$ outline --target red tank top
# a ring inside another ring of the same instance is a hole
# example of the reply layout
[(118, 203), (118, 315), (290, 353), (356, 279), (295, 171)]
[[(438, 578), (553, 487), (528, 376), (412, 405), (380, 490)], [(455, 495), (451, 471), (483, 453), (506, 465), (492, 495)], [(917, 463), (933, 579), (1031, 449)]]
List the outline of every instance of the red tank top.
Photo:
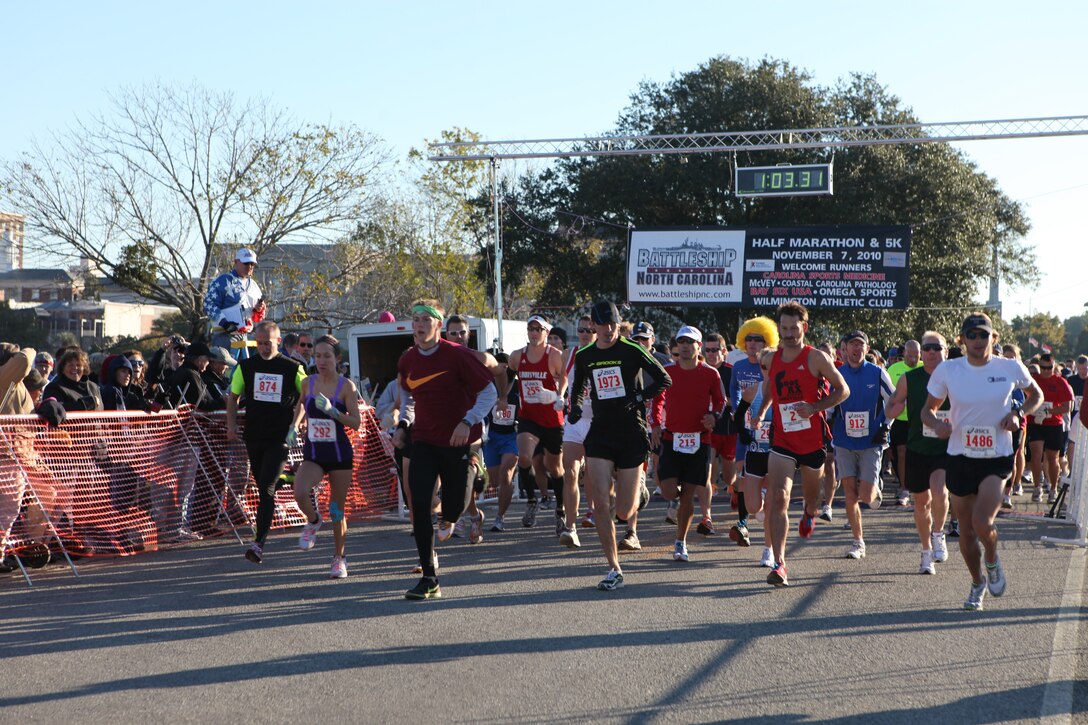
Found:
[[(528, 347), (522, 349), (517, 372), (520, 400), (519, 419), (526, 419), (544, 427), (554, 428), (562, 426), (564, 421), (563, 413), (554, 409), (554, 402), (558, 389), (557, 382), (549, 370), (548, 361), (553, 348), (549, 345), (545, 345), (544, 352), (539, 361), (534, 363), (529, 360)], [(542, 391), (551, 391), (552, 396)]]
[(823, 412), (818, 412), (807, 420), (793, 412), (793, 405), (803, 402), (814, 404), (822, 397), (822, 380), (810, 373), (808, 361), (813, 348), (805, 345), (798, 356), (788, 364), (782, 360), (782, 350), (778, 350), (773, 357), (769, 372), (773, 419), (772, 445), (800, 455), (811, 453), (823, 448), (825, 423)]

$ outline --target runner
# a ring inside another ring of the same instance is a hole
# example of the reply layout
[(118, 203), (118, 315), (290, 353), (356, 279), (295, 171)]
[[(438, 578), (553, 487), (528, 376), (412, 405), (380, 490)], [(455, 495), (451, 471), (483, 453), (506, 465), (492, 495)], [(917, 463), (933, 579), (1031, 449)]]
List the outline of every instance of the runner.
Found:
[(489, 415), (486, 428), (487, 434), (482, 450), (490, 481), (497, 482), (498, 492), (498, 504), (497, 513), (491, 527), (492, 532), (505, 532), (504, 518), (512, 500), (513, 492), (513, 476), (517, 466), (518, 453), (517, 446), (517, 419), (518, 401), (517, 386), (511, 385), (515, 374), (507, 368), (508, 356), (502, 352), (496, 352), (495, 358), (508, 378), (506, 386), (496, 386), (508, 388), (505, 410), (499, 411), (497, 403)]
[[(1000, 506), (1003, 482), (1013, 471), (1012, 432), (1019, 427), (1021, 415), (1029, 415), (1040, 406), (1042, 391), (1022, 363), (993, 356), (993, 343), (998, 342), (989, 317), (982, 313), (972, 313), (962, 323), (961, 334), (966, 356), (943, 362), (932, 373), (927, 388), (929, 394), (922, 415), (922, 423), (936, 431), (939, 438), (948, 440), (947, 484), (960, 525), (960, 550), (971, 576), (972, 583), (964, 609), (981, 611), (987, 587), (994, 596), (1002, 596), (1007, 588), (1006, 578), (998, 556), (995, 519)], [(1012, 403), (1012, 391), (1017, 388), (1026, 389), (1026, 401), (1021, 411)], [(936, 414), (946, 397), (950, 402), (950, 419), (942, 422)], [(984, 558), (986, 572), (984, 576), (979, 554)]]
[[(577, 531), (577, 518), (579, 507), (579, 476), (585, 469), (585, 450), (584, 443), (593, 419), (593, 412), (591, 406), (584, 410), (581, 420), (573, 423), (568, 419), (565, 426), (563, 436), (563, 455), (564, 485), (563, 502), (566, 514), (564, 530), (560, 535), (560, 543), (570, 548), (580, 548), (580, 541)], [(578, 346), (570, 350), (565, 366), (565, 374), (569, 380), (572, 377), (577, 350), (596, 343), (596, 333), (590, 315), (583, 315), (578, 319), (576, 331), (578, 340)], [(591, 527), (595, 524), (593, 515), (592, 498), (587, 492), (588, 511), (582, 522), (584, 526)]]
[(1056, 500), (1060, 466), (1060, 456), (1064, 426), (1063, 416), (1072, 409), (1074, 394), (1070, 385), (1063, 377), (1054, 374), (1055, 360), (1049, 352), (1039, 356), (1039, 374), (1032, 377), (1043, 392), (1043, 402), (1028, 421), (1027, 432), (1027, 443), (1030, 453), (1030, 463), (1034, 487), (1032, 502), (1041, 502), (1045, 463), (1046, 493), (1050, 504)]
[[(618, 543), (618, 549), (622, 551), (637, 551), (642, 549), (637, 533), (638, 513), (643, 507), (642, 500), (649, 501), (648, 483), (652, 472), (654, 477), (658, 477), (659, 452), (656, 447), (652, 447), (649, 462), (643, 464), (640, 475), (640, 504), (632, 515), (622, 522), (625, 526), (625, 533)], [(663, 367), (672, 363), (674, 358), (669, 354), (659, 351), (656, 346), (657, 338), (652, 324), (645, 320), (632, 326), (630, 339), (641, 346)], [(643, 388), (653, 384), (653, 377), (643, 371), (639, 376)], [(652, 401), (647, 398), (647, 404), (643, 413), (648, 421)]]
[(658, 477), (663, 496), (670, 501), (679, 498), (677, 531), (673, 554), (673, 561), (689, 562), (687, 536), (694, 514), (694, 496), (696, 491), (709, 485), (710, 463), (710, 432), (725, 409), (725, 396), (720, 376), (713, 368), (698, 359), (703, 337), (697, 327), (683, 326), (677, 333), (679, 360), (665, 368), (673, 383), (662, 395), (655, 397), (651, 416), (652, 430), (651, 447), (661, 446)]
[[(799, 302), (780, 304), (776, 312), (781, 349), (775, 353), (763, 392), (763, 400), (753, 420), (753, 428), (758, 428), (768, 407), (774, 406), (774, 425), (771, 439), (772, 447), (768, 465), (768, 500), (765, 523), (770, 529), (775, 565), (767, 578), (768, 583), (778, 586), (788, 586), (785, 558), (785, 548), (789, 523), (788, 508), (796, 467), (800, 466), (804, 500), (802, 516), (799, 525), (799, 535), (807, 540), (813, 533), (820, 492), (820, 483), (825, 456), (826, 412), (848, 398), (850, 390), (828, 355), (804, 344), (804, 336), (808, 329), (808, 312)], [(821, 392), (825, 380), (831, 384), (831, 391), (824, 396)]]
[(315, 547), (317, 531), (323, 526), (320, 513), (314, 506), (314, 489), (327, 474), (330, 486), (329, 513), (333, 528), (335, 546), (329, 578), (347, 578), (345, 549), (347, 526), (345, 511), (348, 490), (353, 478), (353, 449), (345, 428), (359, 429), (361, 422), (357, 391), (353, 382), (338, 374), (338, 364), (341, 358), (340, 342), (330, 334), (317, 339), (312, 351), (317, 373), (308, 377), (303, 387), (307, 395), (298, 402), (291, 434), (297, 437), (304, 420), (303, 460), (295, 473), (294, 488), (296, 502), (307, 519), (299, 539), (299, 548), (307, 552)]
[(405, 598), (419, 600), (441, 597), (434, 556), (435, 527), (424, 513), (429, 511), (439, 477), (442, 481), (441, 497), (442, 511), (438, 529), (438, 540), (449, 540), (456, 521), (468, 505), (476, 473), (471, 461), (470, 443), (481, 438), (481, 423), (497, 399), (492, 375), (472, 350), (441, 338), (443, 310), (436, 300), (418, 300), (411, 307), (414, 344), (398, 360), (398, 382), (403, 396), (412, 398), (413, 405), (404, 410), (412, 426), (412, 461), (409, 471), (409, 485), (415, 513), (412, 522), (422, 576), (416, 586), (406, 592)]
[[(946, 485), (947, 453), (948, 441), (938, 437), (936, 431), (922, 424), (922, 411), (928, 396), (927, 387), (934, 370), (945, 360), (947, 341), (940, 333), (929, 331), (923, 335), (920, 348), (923, 366), (909, 371), (900, 377), (896, 390), (886, 409), (889, 417), (896, 417), (901, 410), (906, 410), (908, 417), (908, 429), (905, 484), (914, 497), (914, 518), (922, 549), (919, 568), (919, 574), (936, 574), (934, 563), (946, 562), (948, 555), (944, 527), (948, 512), (949, 500)], [(947, 399), (938, 412), (939, 419), (947, 421), (949, 405)]]
[[(770, 443), (774, 411), (769, 409), (763, 421), (758, 426), (754, 423), (752, 414), (761, 408), (764, 384), (750, 385), (743, 390), (741, 399), (736, 406), (734, 416), (738, 432), (739, 448), (745, 447), (743, 484), (746, 504), (750, 513), (760, 517), (764, 509), (764, 492), (767, 486), (768, 461), (771, 448)], [(760, 560), (760, 567), (773, 568), (776, 564), (769, 528), (765, 523), (764, 528), (764, 545)], [(777, 348), (770, 346), (764, 348), (759, 355), (759, 366), (764, 379), (768, 378), (770, 366)], [(777, 341), (777, 328), (771, 338)]]
[[(746, 320), (738, 330), (736, 340), (738, 348), (744, 350), (748, 357), (734, 362), (729, 376), (728, 397), (730, 404), (729, 415), (737, 409), (744, 391), (751, 387), (760, 387), (764, 381), (760, 360), (766, 346), (778, 348), (778, 332), (773, 320), (762, 316)], [(740, 546), (749, 546), (748, 517), (754, 511), (762, 511), (762, 495), (757, 488), (758, 504), (754, 509), (748, 506), (748, 494), (751, 487), (746, 478), (734, 484), (737, 489), (738, 522), (730, 530), (730, 538)], [(736, 466), (744, 467), (750, 443), (735, 444)], [(757, 477), (761, 480), (766, 474), (764, 464), (756, 469), (764, 471)], [(731, 429), (739, 431), (742, 426), (735, 424)], [(743, 427), (747, 428), (750, 421), (745, 418)], [(756, 453), (762, 451), (757, 442)], [(708, 351), (708, 362), (713, 365)]]
[[(556, 498), (556, 536), (560, 535), (564, 529), (562, 444), (565, 402), (566, 378), (561, 351), (546, 343), (546, 338), (552, 326), (542, 315), (532, 315), (527, 322), (528, 342), (525, 348), (510, 353), (509, 368), (518, 374), (520, 409), (518, 413), (518, 465), (519, 485), (529, 493), (522, 525), (529, 528), (535, 524), (537, 510), (532, 459), (539, 444), (543, 449), (543, 461), (547, 474), (548, 488)], [(495, 410), (504, 411), (506, 403), (503, 398)]]
[[(609, 511), (612, 476), (616, 476), (616, 515), (626, 520), (636, 512), (639, 498), (641, 469), (648, 451), (648, 439), (644, 411), (646, 402), (671, 385), (671, 379), (660, 364), (639, 345), (619, 336), (620, 315), (612, 302), (601, 301), (594, 304), (591, 314), (597, 335), (595, 344), (583, 348), (576, 353), (569, 422), (576, 425), (579, 420), (588, 380), (594, 418), (585, 442), (588, 478), (597, 515), (596, 530), (610, 569), (597, 586), (600, 590), (610, 591), (623, 587), (624, 581), (618, 558), (614, 522), (604, 513)], [(654, 380), (649, 387), (639, 389), (635, 382), (640, 371), (646, 371)]]
[[(1013, 476), (1006, 483), (1002, 507), (1009, 509), (1013, 508), (1011, 497), (1023, 495), (1023, 487), (1024, 475), (1027, 467), (1026, 456), (1026, 440), (1027, 416), (1024, 416), (1019, 429), (1013, 432), (1014, 466)], [(1021, 351), (1017, 345), (1007, 343), (1002, 346), (1002, 355), (1006, 358), (1021, 361)], [(1022, 390), (1018, 389), (1013, 392), (1013, 399), (1022, 406), (1024, 402), (1024, 394)]]
[(292, 430), (295, 409), (306, 379), (304, 371), (297, 362), (279, 353), (280, 329), (276, 322), (262, 321), (255, 327), (254, 334), (258, 354), (244, 359), (236, 366), (232, 376), (230, 394), (227, 399), (226, 436), (229, 441), (238, 441), (237, 412), (241, 398), (245, 400), (246, 421), (244, 439), (259, 499), (253, 543), (245, 553), (246, 558), (255, 564), (263, 561), (263, 548), (275, 511), (275, 491), (289, 454), (288, 435)]
[[(897, 496), (897, 505), (904, 506), (908, 504), (910, 492), (905, 484), (906, 476), (906, 446), (908, 427), (907, 411), (903, 411), (892, 423), (890, 437), (891, 449), (894, 454), (895, 470), (900, 487)], [(893, 386), (897, 385), (900, 377), (908, 371), (920, 367), (920, 346), (916, 340), (907, 340), (902, 349), (903, 357), (899, 360), (899, 350), (895, 348), (889, 349), (887, 371)]]
[[(747, 515), (742, 493), (735, 488), (736, 470), (738, 451), (736, 430), (732, 420), (732, 395), (727, 393), (727, 410), (716, 422), (710, 437), (711, 445), (711, 485), (704, 490), (698, 490), (702, 516), (697, 531), (706, 537), (717, 534), (711, 515), (710, 502), (716, 482), (720, 480), (720, 490), (729, 491), (732, 486), (736, 499), (735, 507), (738, 512), (738, 524), (730, 532), (730, 536), (738, 545), (745, 546), (744, 539), (738, 535), (746, 525)], [(732, 390), (733, 366), (726, 359), (727, 350), (724, 338), (718, 333), (711, 333), (706, 336), (704, 351), (707, 363), (718, 372), (726, 391)], [(742, 327), (737, 339), (741, 340)]]
[(837, 407), (832, 415), (832, 429), (838, 475), (845, 494), (847, 516), (854, 540), (844, 556), (857, 560), (865, 557), (868, 552), (864, 538), (860, 502), (872, 508), (879, 507), (881, 498), (880, 485), (881, 457), (888, 440), (888, 426), (885, 419), (884, 404), (894, 390), (887, 371), (865, 359), (869, 349), (869, 341), (866, 333), (856, 330), (845, 334), (846, 352), (846, 363), (838, 369), (852, 394)]

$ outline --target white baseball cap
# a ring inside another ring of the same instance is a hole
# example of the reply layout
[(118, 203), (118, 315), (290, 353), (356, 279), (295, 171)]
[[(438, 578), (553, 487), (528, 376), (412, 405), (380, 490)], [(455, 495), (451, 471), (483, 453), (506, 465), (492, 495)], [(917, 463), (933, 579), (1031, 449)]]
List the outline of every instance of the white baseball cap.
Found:
[(243, 248), (238, 250), (235, 256), (235, 259), (243, 263), (250, 263), (257, 264), (257, 256), (253, 250), (247, 248)]
[(678, 340), (682, 338), (688, 338), (696, 342), (702, 343), (702, 334), (696, 327), (684, 325), (676, 334), (675, 337)]
[(543, 317), (539, 315), (533, 315), (527, 320), (527, 325), (535, 322), (541, 326), (546, 333), (552, 329), (552, 325)]

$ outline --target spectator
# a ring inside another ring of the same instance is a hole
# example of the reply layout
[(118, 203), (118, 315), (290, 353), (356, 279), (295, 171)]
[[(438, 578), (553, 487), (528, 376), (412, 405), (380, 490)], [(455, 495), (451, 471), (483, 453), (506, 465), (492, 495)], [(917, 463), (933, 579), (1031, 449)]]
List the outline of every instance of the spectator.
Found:
[(204, 311), (213, 325), (211, 331), (211, 345), (227, 348), (236, 359), (245, 359), (249, 356), (248, 347), (249, 343), (248, 336), (254, 325), (264, 318), (266, 311), (264, 299), (259, 286), (252, 276), (257, 265), (257, 258), (254, 251), (244, 248), (236, 253), (232, 270), (218, 276), (210, 284), (204, 303)]
[(29, 373), (36, 356), (32, 348), (20, 349), (17, 344), (2, 342), (0, 346), (0, 414), (24, 414), (33, 412), (33, 402), (23, 381)]
[(283, 340), (283, 354), (296, 359), (299, 337), (297, 333), (291, 332), (284, 335)]
[(210, 349), (202, 342), (198, 341), (188, 346), (181, 363), (169, 378), (165, 387), (170, 405), (176, 409), (183, 403), (201, 408), (206, 402), (207, 394), (202, 374), (209, 364)]
[(34, 360), (34, 366), (38, 371), (47, 381), (51, 380), (54, 374), (54, 357), (45, 350), (38, 352)]
[(237, 363), (230, 355), (228, 351), (221, 347), (213, 347), (209, 350), (207, 366), (202, 374), (202, 379), (205, 384), (207, 393), (206, 403), (202, 408), (206, 410), (226, 410), (226, 396), (229, 392), (230, 384), (229, 368)]
[(107, 375), (107, 381), (101, 388), (104, 410), (148, 410), (148, 406), (140, 388), (133, 383), (135, 376), (131, 361), (123, 355), (116, 355), (110, 363)]
[(147, 363), (143, 356), (142, 352), (136, 349), (132, 349), (122, 353), (131, 363), (133, 371), (133, 378), (130, 384), (141, 390), (141, 394), (145, 393), (146, 389), (146, 377)]
[(87, 378), (90, 372), (88, 357), (83, 351), (78, 349), (65, 352), (59, 359), (57, 363), (58, 374), (46, 387), (43, 393), (44, 398), (55, 398), (68, 412), (77, 411), (103, 411), (103, 403), (101, 393), (97, 384)]

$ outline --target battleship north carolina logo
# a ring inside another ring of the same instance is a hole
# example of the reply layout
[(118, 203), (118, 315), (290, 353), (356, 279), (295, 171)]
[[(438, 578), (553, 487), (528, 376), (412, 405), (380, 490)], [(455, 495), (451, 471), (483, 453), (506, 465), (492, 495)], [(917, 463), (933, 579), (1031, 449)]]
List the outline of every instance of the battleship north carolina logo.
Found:
[(679, 246), (665, 247), (653, 247), (638, 250), (636, 263), (643, 271), (636, 272), (636, 280), (638, 285), (732, 285), (734, 271), (731, 267), (737, 256), (736, 250), (703, 244), (688, 237)]

